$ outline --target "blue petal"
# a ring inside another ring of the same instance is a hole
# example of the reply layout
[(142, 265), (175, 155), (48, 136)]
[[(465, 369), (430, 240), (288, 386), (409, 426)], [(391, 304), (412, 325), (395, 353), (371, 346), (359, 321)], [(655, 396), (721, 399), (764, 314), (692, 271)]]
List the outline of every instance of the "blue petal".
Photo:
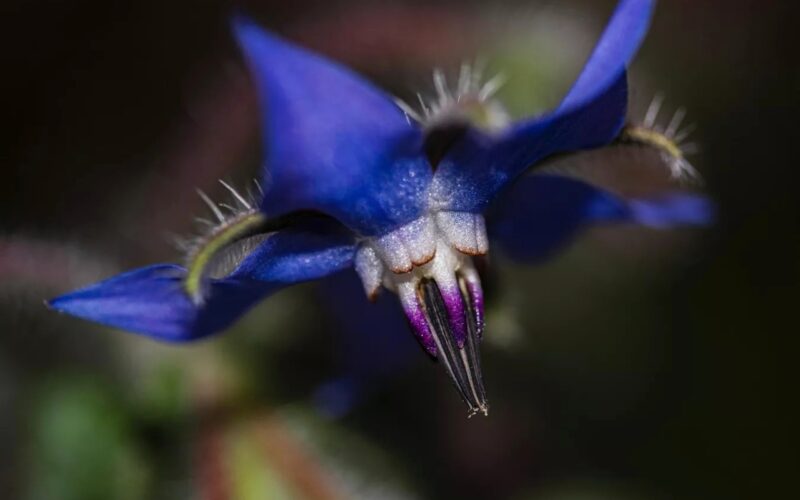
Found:
[(407, 320), (395, 294), (381, 293), (373, 303), (367, 299), (360, 280), (354, 272), (346, 271), (322, 280), (318, 289), (323, 303), (329, 311), (337, 328), (339, 359), (339, 376), (322, 384), (315, 392), (314, 399), (317, 406), (323, 413), (333, 417), (343, 416), (357, 406), (375, 389), (384, 385), (387, 380), (405, 373), (414, 361), (421, 359), (419, 346), (407, 325)]
[(225, 328), (259, 300), (280, 286), (271, 283), (231, 280), (214, 280), (210, 285), (204, 303), (198, 307), (188, 297), (181, 286), (186, 270), (176, 265), (162, 264), (142, 268), (121, 274), (101, 282), (54, 299), (49, 304), (55, 310), (112, 327), (143, 334), (162, 340), (177, 342), (198, 339)]
[(197, 305), (189, 298), (182, 285), (187, 271), (180, 266), (167, 264), (155, 265), (127, 272), (52, 300), (49, 305), (56, 310), (112, 327), (139, 333), (162, 340), (179, 342), (198, 339), (225, 329), (252, 306), (270, 294), (290, 284), (316, 279), (351, 266), (354, 248), (351, 239), (339, 233), (326, 234), (292, 229), (273, 234), (242, 262), (234, 272), (223, 279), (209, 279), (205, 290), (203, 303)]
[(271, 235), (243, 260), (232, 274), (231, 278), (249, 279), (267, 282), (289, 284), (318, 279), (351, 266), (355, 248), (354, 235), (330, 219), (307, 220), (295, 227), (286, 228)]
[(383, 234), (421, 215), (426, 190), (432, 174), (429, 164), (422, 154), (421, 130), (409, 123), (403, 112), (384, 94), (346, 69), (270, 35), (247, 18), (237, 17), (233, 23), (234, 31), (253, 73), (261, 99), (266, 160), (264, 179), (266, 191), (262, 208), (270, 216), (297, 210), (319, 210), (335, 217), (352, 229), (365, 235)]
[[(483, 211), (497, 194), (531, 166), (553, 154), (603, 146), (615, 139), (624, 123), (627, 107), (627, 85), (626, 66), (635, 54), (648, 28), (654, 2), (643, 0), (623, 0), (619, 4), (588, 62), (557, 110), (545, 116), (516, 124), (499, 138), (489, 137), (476, 130), (470, 130), (441, 163), (434, 180), (434, 195), (442, 205), (451, 210), (477, 212)], [(447, 192), (458, 191), (458, 195), (447, 199)]]
[(522, 178), (507, 195), (492, 206), (488, 226), (492, 237), (506, 255), (516, 260), (527, 262), (537, 262), (546, 259), (572, 241), (582, 228), (594, 223), (635, 223), (656, 228), (664, 228), (685, 225), (702, 225), (710, 223), (713, 217), (713, 205), (704, 197), (687, 193), (667, 193), (655, 198), (627, 200), (586, 183), (569, 178), (553, 175), (530, 175)]
[(631, 214), (630, 219), (652, 228), (668, 228), (683, 225), (706, 225), (713, 222), (715, 215), (715, 205), (707, 198), (699, 195), (682, 193), (664, 194), (657, 198), (629, 200), (628, 205)]
[(621, 0), (588, 61), (559, 108), (563, 110), (579, 107), (592, 100), (604, 89), (612, 85), (635, 54), (647, 33), (655, 2), (654, 0)]

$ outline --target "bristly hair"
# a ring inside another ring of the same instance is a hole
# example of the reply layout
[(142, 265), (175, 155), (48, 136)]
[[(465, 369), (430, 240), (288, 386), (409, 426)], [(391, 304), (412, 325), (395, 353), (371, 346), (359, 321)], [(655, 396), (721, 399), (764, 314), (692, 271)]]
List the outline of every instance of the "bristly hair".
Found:
[(657, 123), (659, 115), (664, 99), (663, 95), (657, 94), (651, 102), (643, 119), (638, 123), (634, 121), (624, 127), (618, 139), (622, 143), (629, 143), (654, 148), (658, 150), (671, 175), (675, 179), (685, 182), (700, 184), (702, 180), (701, 176), (688, 160), (687, 156), (698, 152), (699, 148), (694, 142), (685, 142), (689, 136), (695, 129), (694, 124), (680, 128), (687, 113), (684, 107), (677, 108), (669, 122), (664, 126)]
[(249, 188), (244, 195), (224, 181), (220, 180), (221, 185), (230, 193), (231, 198), (230, 203), (215, 203), (203, 192), (198, 189), (198, 194), (208, 207), (217, 222), (204, 218), (195, 218), (196, 222), (201, 226), (202, 233), (191, 238), (179, 242), (179, 247), (185, 256), (184, 261), (187, 272), (184, 282), (185, 291), (195, 303), (202, 303), (205, 278), (209, 276), (219, 277), (228, 274), (249, 252), (252, 248), (263, 240), (264, 235), (258, 235), (267, 220), (259, 209), (260, 199), (263, 195), (263, 191), (257, 180), (253, 182), (259, 194), (255, 196)]
[(484, 123), (478, 123), (490, 129), (496, 129), (507, 125), (508, 117), (503, 108), (493, 98), (507, 79), (500, 73), (485, 81), (483, 77), (485, 65), (481, 60), (474, 63), (463, 63), (460, 67), (454, 86), (450, 85), (444, 71), (438, 68), (433, 71), (433, 84), (434, 96), (426, 97), (421, 93), (417, 93), (418, 107), (413, 106), (400, 99), (396, 99), (396, 103), (407, 116), (420, 124), (426, 130), (444, 126), (449, 126), (456, 122), (468, 121), (470, 115), (478, 111), (487, 115)]

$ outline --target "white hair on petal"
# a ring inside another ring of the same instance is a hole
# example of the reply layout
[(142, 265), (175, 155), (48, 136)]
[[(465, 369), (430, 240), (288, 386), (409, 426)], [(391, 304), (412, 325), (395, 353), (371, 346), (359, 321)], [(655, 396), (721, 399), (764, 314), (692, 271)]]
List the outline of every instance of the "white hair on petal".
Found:
[(263, 196), (263, 189), (257, 180), (252, 181), (259, 195), (254, 195), (248, 186), (246, 196), (236, 189), (229, 183), (223, 180), (218, 181), (231, 196), (231, 203), (225, 202), (215, 202), (203, 191), (199, 189), (195, 191), (211, 212), (215, 221), (205, 217), (194, 217), (194, 222), (198, 227), (198, 234), (181, 237), (173, 237), (176, 248), (183, 254), (188, 256), (194, 254), (198, 249), (203, 247), (212, 237), (243, 218), (258, 212), (259, 201)]
[(498, 74), (486, 81), (482, 80), (485, 65), (481, 60), (473, 63), (464, 62), (460, 66), (453, 85), (449, 83), (446, 72), (440, 68), (434, 69), (432, 77), (433, 87), (433, 97), (427, 98), (421, 93), (417, 93), (418, 106), (414, 106), (398, 98), (394, 101), (410, 121), (414, 120), (425, 128), (430, 129), (452, 122), (462, 122), (467, 120), (470, 113), (477, 109), (487, 116), (486, 124), (479, 124), (491, 129), (504, 128), (508, 123), (508, 117), (503, 107), (493, 98), (506, 81), (505, 75)]
[(233, 196), (233, 197), (247, 209), (251, 209), (252, 208), (249, 202), (235, 189), (231, 185), (220, 179), (219, 181)]
[(687, 113), (686, 108), (682, 106), (677, 108), (665, 126), (659, 125), (659, 117), (664, 101), (664, 95), (658, 92), (652, 100), (646, 111), (644, 118), (639, 122), (634, 121), (624, 128), (620, 136), (621, 141), (652, 147), (658, 150), (664, 163), (669, 170), (671, 177), (680, 181), (696, 183), (702, 183), (700, 174), (686, 157), (700, 150), (695, 143), (685, 143), (686, 140), (696, 128), (694, 124), (682, 126)]

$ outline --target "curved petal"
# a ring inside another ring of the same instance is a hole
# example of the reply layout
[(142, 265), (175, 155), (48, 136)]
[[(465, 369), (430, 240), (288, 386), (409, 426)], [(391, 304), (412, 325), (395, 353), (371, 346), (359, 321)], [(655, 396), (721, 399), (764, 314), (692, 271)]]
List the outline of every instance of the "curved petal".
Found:
[(105, 325), (147, 335), (162, 340), (178, 342), (198, 339), (220, 331), (231, 324), (251, 307), (266, 296), (290, 284), (316, 279), (348, 267), (352, 263), (354, 247), (351, 239), (339, 234), (322, 234), (298, 230), (287, 230), (273, 234), (262, 243), (229, 275), (220, 279), (207, 279), (202, 303), (196, 303), (190, 299), (183, 286), (186, 270), (180, 266), (168, 264), (153, 265), (127, 272), (51, 300), (48, 304), (55, 310)]
[(272, 234), (249, 254), (237, 267), (229, 277), (239, 279), (248, 279), (274, 283), (290, 284), (318, 279), (351, 266), (354, 258), (355, 244), (353, 235), (336, 222), (328, 219), (307, 220), (296, 227), (289, 227)]
[(713, 217), (713, 206), (709, 200), (701, 196), (687, 193), (665, 193), (657, 197), (642, 199), (625, 200), (609, 192), (577, 180), (561, 176), (537, 174), (523, 177), (506, 196), (493, 205), (488, 225), (492, 237), (506, 255), (516, 260), (527, 262), (536, 262), (544, 260), (573, 240), (581, 229), (593, 223), (635, 223), (656, 228), (664, 228), (685, 225), (702, 225), (710, 223)]
[[(478, 212), (484, 210), (499, 191), (509, 185), (522, 173), (536, 163), (553, 154), (602, 146), (613, 140), (623, 126), (627, 109), (627, 77), (625, 69), (637, 50), (648, 28), (654, 2), (650, 0), (622, 0), (618, 6), (583, 70), (557, 110), (545, 116), (518, 123), (500, 137), (490, 137), (471, 129), (443, 160), (435, 175), (432, 193), (438, 204), (450, 210)], [(447, 196), (456, 189), (460, 189), (459, 196)]]
[(585, 103), (592, 100), (605, 89), (611, 87), (639, 48), (647, 32), (656, 0), (620, 0), (601, 37), (581, 73), (558, 109), (563, 110), (581, 106)]
[(264, 176), (265, 194), (262, 209), (271, 216), (297, 210), (319, 210), (335, 217), (352, 229), (365, 235), (382, 234), (420, 216), (432, 170), (422, 154), (422, 139), (420, 130), (411, 124), (392, 100), (368, 83), (340, 66), (285, 42), (267, 33), (250, 20), (238, 16), (233, 23), (234, 32), (250, 66), (261, 98), (266, 165)]
[(210, 284), (206, 299), (201, 306), (196, 306), (183, 290), (182, 281), (185, 276), (185, 269), (177, 265), (161, 264), (142, 268), (127, 272), (52, 300), (48, 304), (55, 310), (112, 327), (143, 334), (162, 340), (173, 341), (183, 341), (201, 338), (226, 327), (259, 300), (277, 288), (277, 285), (260, 282), (229, 280), (213, 280)]

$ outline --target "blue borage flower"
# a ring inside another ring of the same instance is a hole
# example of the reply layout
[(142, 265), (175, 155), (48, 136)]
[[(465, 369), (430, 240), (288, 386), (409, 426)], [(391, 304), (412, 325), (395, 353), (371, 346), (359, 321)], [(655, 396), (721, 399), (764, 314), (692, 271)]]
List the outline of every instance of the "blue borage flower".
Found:
[(621, 0), (584, 69), (557, 109), (545, 115), (512, 124), (494, 96), (497, 79), (484, 84), (470, 67), (463, 68), (456, 89), (448, 89), (442, 73), (435, 73), (436, 99), (416, 110), (391, 98), (342, 67), (277, 38), (242, 16), (233, 20), (233, 31), (251, 70), (261, 98), (265, 157), (261, 194), (253, 201), (230, 189), (239, 207), (228, 217), (210, 203), (220, 223), (191, 247), (186, 266), (156, 265), (131, 271), (52, 300), (49, 305), (59, 311), (171, 342), (203, 338), (227, 327), (251, 306), (282, 287), (355, 268), (367, 295), (374, 298), (383, 287), (396, 293), (413, 332), (426, 351), (442, 363), (472, 413), (489, 411), (477, 351), (483, 332), (483, 294), (473, 258), (487, 254), (491, 240), (513, 258), (531, 262), (550, 254), (586, 225), (601, 222), (633, 222), (655, 227), (706, 223), (710, 216), (710, 205), (697, 195), (669, 193), (650, 199), (627, 199), (572, 176), (532, 168), (552, 156), (624, 142), (657, 150), (668, 160), (684, 162), (673, 128), (661, 133), (649, 118), (642, 125), (625, 126), (627, 103), (626, 67), (646, 33), (654, 1)]

